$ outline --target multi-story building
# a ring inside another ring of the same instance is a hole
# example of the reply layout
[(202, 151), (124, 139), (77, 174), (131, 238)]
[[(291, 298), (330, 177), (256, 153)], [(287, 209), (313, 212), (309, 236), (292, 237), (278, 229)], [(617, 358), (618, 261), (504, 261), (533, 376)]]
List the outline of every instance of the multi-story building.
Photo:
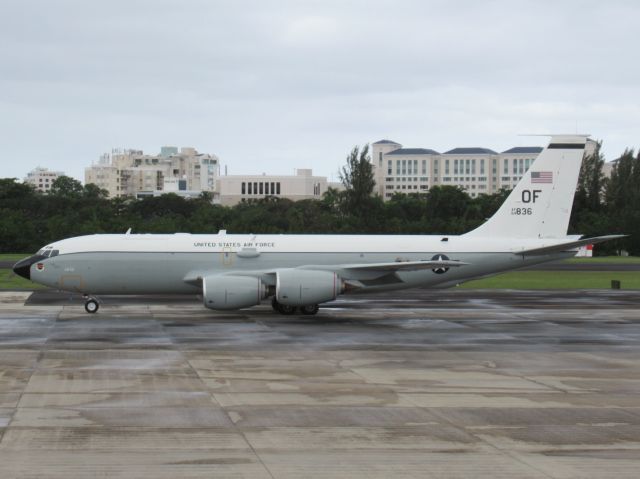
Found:
[(109, 197), (129, 196), (133, 197), (153, 195), (162, 192), (173, 192), (190, 196), (205, 191), (216, 194), (216, 180), (220, 172), (219, 160), (215, 155), (198, 153), (194, 148), (186, 147), (179, 150), (175, 147), (162, 147), (159, 155), (148, 155), (139, 150), (125, 150), (115, 149), (109, 154), (102, 155), (97, 163), (85, 169), (85, 183), (93, 183), (109, 192)]
[(50, 171), (46, 168), (38, 167), (29, 172), (24, 180), (24, 182), (33, 186), (38, 191), (44, 193), (49, 192), (54, 181), (61, 176), (65, 176), (63, 172), (59, 171)]
[(219, 200), (222, 205), (234, 205), (245, 200), (263, 198), (271, 196), (296, 200), (313, 198), (320, 199), (329, 186), (337, 187), (337, 185), (328, 183), (326, 177), (314, 176), (311, 169), (297, 169), (295, 175), (226, 175), (218, 178), (218, 186)]
[(447, 185), (460, 186), (473, 197), (483, 193), (492, 194), (503, 188), (511, 189), (528, 169), (543, 148), (537, 147), (515, 147), (500, 153), (487, 148), (457, 148), (441, 153), (431, 149), (419, 148), (403, 148), (401, 144), (388, 140), (382, 140), (372, 144), (372, 159), (376, 184), (376, 192), (386, 200), (396, 193), (423, 193), (436, 185)]

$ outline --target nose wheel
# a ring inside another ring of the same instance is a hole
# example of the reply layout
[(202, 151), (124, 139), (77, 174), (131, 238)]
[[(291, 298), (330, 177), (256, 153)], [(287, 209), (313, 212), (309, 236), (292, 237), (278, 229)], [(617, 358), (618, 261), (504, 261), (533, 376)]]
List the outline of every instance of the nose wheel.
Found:
[(97, 300), (94, 298), (88, 298), (86, 301), (84, 306), (87, 313), (93, 314), (97, 312), (99, 308), (99, 304)]

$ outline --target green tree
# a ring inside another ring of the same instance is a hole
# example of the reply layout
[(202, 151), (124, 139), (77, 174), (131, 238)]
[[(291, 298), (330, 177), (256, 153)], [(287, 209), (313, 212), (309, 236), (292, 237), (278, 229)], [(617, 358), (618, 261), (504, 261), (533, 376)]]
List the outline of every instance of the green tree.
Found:
[(603, 166), (605, 161), (601, 151), (602, 142), (597, 142), (593, 153), (584, 158), (581, 167), (578, 184), (576, 192), (576, 197), (581, 197), (585, 207), (592, 212), (600, 211), (602, 205), (605, 183), (603, 171)]
[(15, 178), (0, 178), (0, 201), (4, 202), (10, 200), (15, 200), (20, 201), (35, 196), (36, 193), (34, 189), (30, 184), (17, 182), (19, 181)]
[(0, 208), (0, 252), (7, 253), (22, 253), (35, 252), (42, 246), (41, 237), (38, 231), (38, 222), (26, 215), (21, 211), (13, 209), (8, 209)]
[(230, 208), (205, 202), (206, 203), (201, 203), (191, 216), (188, 231), (194, 233), (215, 233), (222, 229), (226, 229), (231, 217), (231, 210)]
[(334, 214), (338, 214), (340, 208), (341, 202), (341, 192), (337, 189), (332, 187), (328, 187), (327, 191), (324, 192), (321, 202), (322, 202), (324, 208), (330, 211), (334, 212)]
[(584, 157), (582, 162), (571, 215), (569, 230), (572, 233), (596, 236), (607, 232), (607, 217), (603, 207), (604, 201), (604, 195), (606, 183), (602, 169), (604, 164), (604, 158), (601, 152), (601, 142), (597, 142), (593, 153)]
[(631, 236), (615, 242), (613, 246), (625, 250), (634, 255), (640, 254), (640, 190), (638, 186), (640, 182), (640, 153), (635, 157), (632, 150), (625, 150), (622, 156), (615, 162), (610, 180), (607, 185), (605, 197), (610, 231), (612, 233), (623, 233)]
[[(602, 142), (598, 142), (594, 152), (584, 158), (582, 163), (577, 187), (574, 199), (569, 227), (569, 234), (581, 234), (587, 236), (597, 236), (606, 234), (611, 231), (612, 223), (607, 212), (605, 195), (608, 185), (608, 180), (604, 176), (602, 169), (604, 164), (604, 158), (600, 150)], [(594, 254), (610, 254), (615, 253), (616, 246), (613, 242), (597, 246)]]
[(466, 216), (471, 202), (470, 198), (461, 187), (445, 185), (446, 186), (434, 186), (428, 191), (426, 201), (426, 213), (429, 219), (429, 233), (440, 234), (458, 234), (463, 233), (468, 229), (466, 223)]
[(178, 217), (188, 218), (197, 209), (198, 205), (197, 201), (190, 200), (173, 193), (167, 193), (156, 197), (152, 196), (143, 198), (139, 200), (129, 203), (130, 210), (133, 214), (137, 215), (146, 220), (156, 217), (167, 215), (174, 215)]
[(88, 183), (83, 188), (82, 197), (90, 199), (107, 199), (109, 192), (105, 189), (100, 189), (96, 184)]
[(84, 191), (84, 189), (80, 181), (67, 176), (60, 176), (54, 180), (51, 186), (49, 194), (56, 196), (67, 198), (79, 198)]
[(345, 188), (344, 195), (344, 206), (346, 211), (357, 215), (365, 212), (370, 203), (369, 200), (373, 192), (375, 185), (375, 180), (372, 166), (369, 154), (369, 145), (367, 144), (361, 150), (356, 145), (347, 157), (346, 163), (339, 172), (340, 179)]
[(198, 201), (211, 204), (212, 202), (213, 204), (213, 194), (210, 192), (206, 191), (202, 191), (198, 197)]
[(402, 232), (414, 234), (419, 234), (429, 229), (429, 219), (427, 215), (427, 195), (416, 193), (404, 194), (397, 192), (384, 204), (386, 233), (398, 233)]

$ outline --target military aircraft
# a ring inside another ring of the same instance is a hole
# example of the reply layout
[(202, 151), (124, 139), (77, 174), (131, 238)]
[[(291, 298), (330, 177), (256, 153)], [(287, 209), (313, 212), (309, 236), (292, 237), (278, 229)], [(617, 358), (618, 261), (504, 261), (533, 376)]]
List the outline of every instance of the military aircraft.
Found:
[(583, 239), (578, 236), (566, 236), (576, 186), (587, 139), (587, 135), (555, 135), (540, 154), (496, 213), (477, 229), (462, 235), (300, 235), (228, 234), (223, 230), (215, 234), (103, 234), (75, 237), (55, 242), (15, 264), (15, 273), (38, 283), (62, 290), (83, 293), (88, 314), (99, 310), (98, 295), (149, 294), (201, 294), (205, 307), (215, 310), (228, 310), (252, 307), (271, 297), (273, 309), (282, 314), (317, 314), (320, 304), (334, 300), (340, 295), (397, 290), (416, 287), (443, 288), (488, 275), (573, 256), (579, 246), (598, 243), (624, 236), (614, 235)]

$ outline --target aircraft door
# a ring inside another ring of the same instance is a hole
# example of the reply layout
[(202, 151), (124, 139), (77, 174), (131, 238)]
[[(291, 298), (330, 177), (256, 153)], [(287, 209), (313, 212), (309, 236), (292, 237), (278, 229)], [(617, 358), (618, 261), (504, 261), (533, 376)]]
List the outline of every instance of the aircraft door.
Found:
[(74, 274), (64, 274), (60, 275), (58, 283), (60, 288), (66, 290), (81, 291), (85, 289), (84, 280), (82, 275)]
[(234, 253), (232, 252), (230, 247), (224, 247), (220, 253), (222, 266), (227, 267), (228, 267), (232, 266)]

